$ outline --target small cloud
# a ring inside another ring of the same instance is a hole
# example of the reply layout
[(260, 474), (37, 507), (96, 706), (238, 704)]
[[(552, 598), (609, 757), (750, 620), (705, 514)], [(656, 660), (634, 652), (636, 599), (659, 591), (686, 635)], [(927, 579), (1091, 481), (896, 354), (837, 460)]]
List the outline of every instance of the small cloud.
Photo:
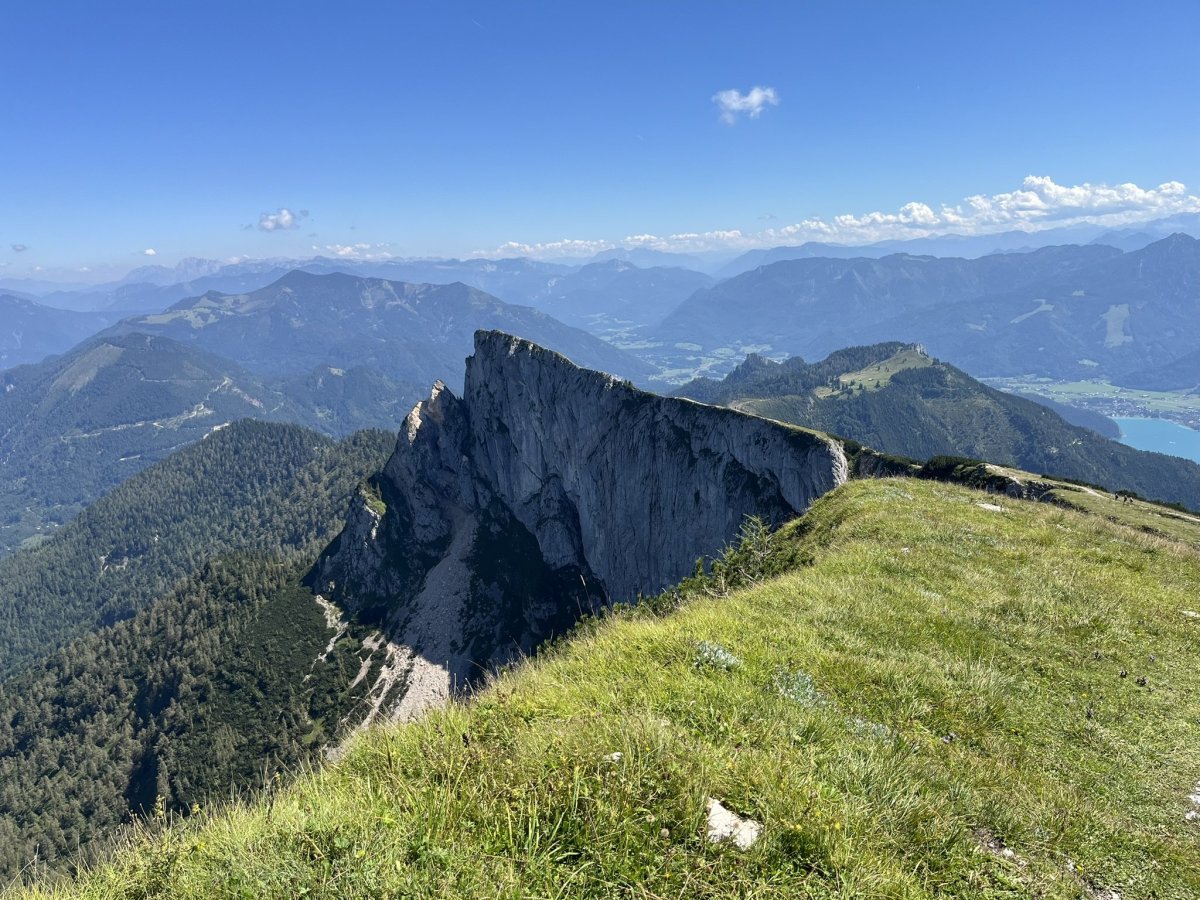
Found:
[(721, 121), (731, 126), (736, 122), (739, 115), (744, 114), (753, 119), (757, 119), (767, 106), (777, 106), (781, 100), (773, 87), (754, 86), (748, 93), (744, 94), (735, 89), (723, 90), (713, 95), (712, 100), (719, 108)]
[(614, 249), (619, 245), (610, 241), (591, 241), (572, 239), (563, 239), (554, 242), (531, 243), (512, 241), (506, 242), (493, 250), (477, 250), (472, 253), (472, 257), (497, 258), (522, 257), (543, 258), (566, 257), (589, 257), (606, 250)]
[(769, 221), (777, 220), (779, 217), (773, 214), (767, 213), (758, 216), (758, 220)]
[(300, 221), (308, 217), (308, 210), (301, 210), (297, 213), (287, 208), (280, 208), (274, 213), (265, 212), (260, 215), (258, 223), (258, 229), (268, 232), (293, 229), (299, 227)]
[[(387, 243), (357, 243), (352, 245), (336, 244), (325, 245), (324, 250), (340, 258), (364, 261), (392, 259), (395, 255), (387, 250), (391, 245)], [(321, 249), (314, 245), (313, 250)]]
[(10, 245), (13, 252), (22, 253), (28, 250), (29, 248), (26, 244), (14, 243)]
[(157, 251), (153, 248), (148, 248), (141, 251), (142, 255), (149, 257), (153, 257), (157, 255)]

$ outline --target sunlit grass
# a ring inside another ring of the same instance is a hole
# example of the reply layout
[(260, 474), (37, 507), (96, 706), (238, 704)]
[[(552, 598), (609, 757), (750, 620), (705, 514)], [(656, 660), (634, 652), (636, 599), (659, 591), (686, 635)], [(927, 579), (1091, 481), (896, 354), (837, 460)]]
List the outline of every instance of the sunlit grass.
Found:
[[(879, 480), (845, 485), (772, 542), (775, 551), (814, 561), (728, 596), (696, 596), (674, 612), (635, 609), (582, 629), (573, 640), (499, 678), (473, 701), (433, 714), (416, 724), (377, 729), (360, 740), (345, 759), (252, 805), (217, 812), (121, 848), (112, 863), (74, 883), (34, 893), (98, 898), (286, 896), (393, 897), (1088, 897), (1113, 887), (1126, 899), (1200, 897), (1200, 827), (1184, 820), (1200, 768), (1200, 621), (1183, 614), (1199, 604), (1200, 558), (1192, 548), (1049, 505), (1010, 501), (936, 483)], [(762, 838), (749, 852), (706, 841), (703, 807), (708, 796), (763, 824)]]

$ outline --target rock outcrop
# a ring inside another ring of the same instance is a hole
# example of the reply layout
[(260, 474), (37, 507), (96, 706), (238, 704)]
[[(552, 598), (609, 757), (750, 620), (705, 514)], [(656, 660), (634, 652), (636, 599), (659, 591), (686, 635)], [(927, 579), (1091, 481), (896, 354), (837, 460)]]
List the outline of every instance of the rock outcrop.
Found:
[(848, 476), (842, 445), (818, 434), (721, 408), (646, 393), (610, 376), (580, 368), (556, 353), (500, 332), (479, 332), (467, 363), (464, 396), (458, 399), (441, 383), (410, 413), (384, 472), (363, 489), (344, 531), (314, 569), (314, 588), (346, 610), (379, 622), (392, 641), (375, 707), (393, 717), (408, 717), (470, 685), (492, 666), (525, 652), (601, 606), (656, 592), (690, 573), (698, 558), (712, 555), (735, 537), (745, 516), (756, 515), (775, 523), (794, 517)]

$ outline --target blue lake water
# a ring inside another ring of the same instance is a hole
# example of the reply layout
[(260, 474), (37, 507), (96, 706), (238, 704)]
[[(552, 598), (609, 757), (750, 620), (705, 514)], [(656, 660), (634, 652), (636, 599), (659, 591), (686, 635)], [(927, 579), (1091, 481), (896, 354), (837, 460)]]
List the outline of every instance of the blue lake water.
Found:
[(1151, 418), (1113, 418), (1123, 432), (1120, 442), (1137, 449), (1152, 451), (1184, 457), (1200, 463), (1200, 432), (1168, 420)]

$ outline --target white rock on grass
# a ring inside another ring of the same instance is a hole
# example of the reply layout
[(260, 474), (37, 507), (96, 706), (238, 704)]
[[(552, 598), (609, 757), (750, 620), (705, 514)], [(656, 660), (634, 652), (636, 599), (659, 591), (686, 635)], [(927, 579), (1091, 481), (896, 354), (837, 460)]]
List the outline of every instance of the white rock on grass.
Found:
[(747, 850), (755, 844), (761, 833), (762, 825), (750, 819), (742, 817), (728, 809), (719, 801), (713, 798), (708, 798), (706, 806), (707, 812), (707, 835), (710, 842), (716, 843), (731, 840), (738, 849)]
[(1185, 821), (1200, 823), (1200, 782), (1199, 780), (1193, 788), (1188, 800), (1192, 808), (1185, 813)]

